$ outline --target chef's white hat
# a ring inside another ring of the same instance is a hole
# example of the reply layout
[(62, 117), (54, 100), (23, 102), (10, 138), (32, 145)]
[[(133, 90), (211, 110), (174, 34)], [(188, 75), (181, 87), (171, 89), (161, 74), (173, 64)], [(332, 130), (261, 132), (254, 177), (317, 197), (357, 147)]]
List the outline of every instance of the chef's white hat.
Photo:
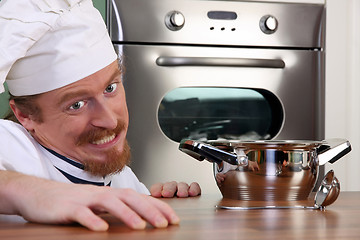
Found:
[(117, 57), (108, 34), (101, 14), (94, 8), (91, 0), (0, 0), (0, 92), (4, 91), (3, 83), (6, 80), (10, 93), (16, 96), (32, 95), (53, 90), (77, 81), (98, 71), (115, 61)]

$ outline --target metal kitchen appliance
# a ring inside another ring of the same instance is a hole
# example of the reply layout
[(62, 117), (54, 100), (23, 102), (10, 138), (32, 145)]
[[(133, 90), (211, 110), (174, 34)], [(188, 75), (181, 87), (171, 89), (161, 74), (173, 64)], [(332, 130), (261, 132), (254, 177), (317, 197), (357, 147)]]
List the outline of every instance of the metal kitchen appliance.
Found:
[(149, 186), (154, 183), (172, 180), (191, 182), (198, 181), (205, 193), (219, 192), (210, 173), (212, 166), (206, 166), (193, 160), (178, 150), (179, 142), (183, 139), (206, 140), (279, 140), (283, 139), (320, 140), (324, 139), (324, 85), (325, 9), (323, 4), (236, 1), (176, 0), (109, 0), (107, 22), (112, 40), (116, 49), (122, 52), (123, 63), (125, 70), (123, 81), (125, 87), (130, 118), (128, 138), (132, 151), (132, 168), (141, 181)]
[[(222, 194), (225, 199), (249, 201), (262, 201), (267, 207), (269, 202), (274, 202), (305, 201), (308, 199), (318, 177), (318, 168), (326, 163), (333, 163), (351, 151), (351, 146), (348, 140), (342, 139), (330, 139), (322, 141), (268, 140), (242, 141), (217, 140), (204, 142), (183, 139), (178, 148), (199, 161), (207, 160), (213, 163), (214, 169), (214, 177)], [(340, 192), (340, 185), (332, 170), (324, 178), (315, 198), (316, 209), (330, 204), (335, 201)]]

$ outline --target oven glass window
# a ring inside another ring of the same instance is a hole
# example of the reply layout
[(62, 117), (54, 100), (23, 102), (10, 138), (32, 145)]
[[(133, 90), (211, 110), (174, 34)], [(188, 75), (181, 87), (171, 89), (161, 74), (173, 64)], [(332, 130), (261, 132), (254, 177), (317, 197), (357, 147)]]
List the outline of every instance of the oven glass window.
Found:
[(158, 120), (161, 129), (166, 136), (174, 141), (179, 142), (184, 138), (198, 140), (214, 140), (219, 139), (242, 140), (251, 140), (272, 139), (280, 130), (283, 120), (283, 111), (280, 101), (271, 93), (265, 90), (217, 87), (185, 87), (175, 89), (165, 95), (160, 104), (158, 110)]

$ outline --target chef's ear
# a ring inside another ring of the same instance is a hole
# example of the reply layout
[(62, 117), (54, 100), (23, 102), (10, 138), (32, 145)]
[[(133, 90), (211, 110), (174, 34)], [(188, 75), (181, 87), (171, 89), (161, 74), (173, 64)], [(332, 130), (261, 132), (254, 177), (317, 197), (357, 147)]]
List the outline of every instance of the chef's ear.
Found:
[(21, 124), (29, 131), (33, 130), (33, 126), (34, 122), (30, 115), (22, 112), (16, 105), (14, 101), (15, 100), (10, 100), (9, 103), (10, 107), (12, 110), (15, 116), (20, 123)]

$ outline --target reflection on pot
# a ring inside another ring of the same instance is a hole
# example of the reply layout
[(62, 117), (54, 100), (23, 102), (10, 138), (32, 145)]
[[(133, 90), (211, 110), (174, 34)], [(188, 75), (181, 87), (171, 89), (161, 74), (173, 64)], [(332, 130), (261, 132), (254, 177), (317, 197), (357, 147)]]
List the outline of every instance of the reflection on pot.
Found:
[(313, 152), (307, 152), (304, 157), (304, 151), (286, 151), (267, 149), (263, 150), (250, 151), (247, 153), (248, 159), (248, 166), (238, 166), (232, 165), (226, 162), (214, 163), (214, 172), (217, 183), (222, 195), (226, 198), (241, 200), (272, 201), (306, 200), (314, 187), (317, 177), (318, 167), (316, 163), (316, 158), (312, 157)]

